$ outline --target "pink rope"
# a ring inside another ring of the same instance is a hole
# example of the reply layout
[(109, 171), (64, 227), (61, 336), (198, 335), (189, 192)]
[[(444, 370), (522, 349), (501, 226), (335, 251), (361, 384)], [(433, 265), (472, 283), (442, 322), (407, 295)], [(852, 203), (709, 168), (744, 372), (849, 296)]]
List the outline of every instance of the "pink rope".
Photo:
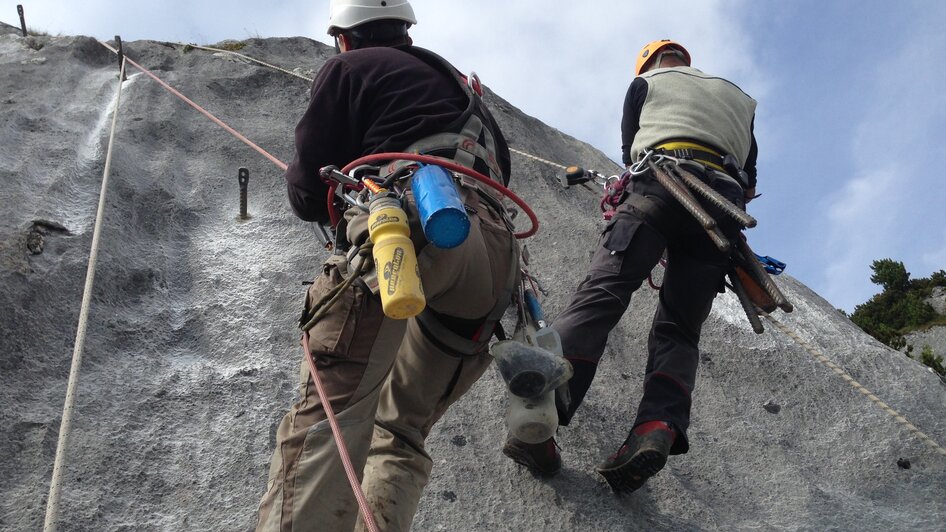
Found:
[[(378, 532), (378, 528), (354, 470), (344, 439), (332, 408), (327, 398), (308, 345), (309, 333), (304, 331), (303, 340), (303, 345), (310, 372), (329, 421), (343, 466), (359, 506), (366, 528), (371, 532)], [(124, 55), (124, 59), (148, 76), (157, 82), (164, 88), (185, 102), (241, 141), (268, 159), (283, 171), (287, 170), (287, 165), (260, 147), (169, 85), (148, 70)], [(99, 42), (115, 54), (117, 50), (104, 43)]]
[[(284, 172), (287, 168), (287, 164), (281, 161), (263, 149), (203, 108), (188, 98), (148, 70), (132, 60), (125, 54), (125, 60), (154, 80), (167, 90), (182, 100), (248, 146), (262, 155), (272, 162)], [(115, 53), (118, 51), (104, 43), (101, 44)]]
[(345, 472), (353, 491), (362, 514), (365, 526), (371, 532), (378, 532), (377, 526), (350, 459), (345, 441), (330, 403), (327, 398), (317, 371), (309, 346), (309, 332), (304, 330), (302, 342), (310, 373), (322, 403), (332, 431), (337, 443), (337, 447)]

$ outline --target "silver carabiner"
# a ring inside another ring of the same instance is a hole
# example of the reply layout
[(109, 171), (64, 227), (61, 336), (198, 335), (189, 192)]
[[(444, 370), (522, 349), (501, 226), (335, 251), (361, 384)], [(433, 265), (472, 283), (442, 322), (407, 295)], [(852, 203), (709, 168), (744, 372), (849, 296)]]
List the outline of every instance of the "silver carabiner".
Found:
[[(632, 175), (636, 176), (645, 173), (648, 169), (647, 164), (653, 155), (653, 150), (646, 149), (643, 156), (638, 161), (634, 163), (628, 168), (628, 172)], [(658, 162), (660, 157), (658, 156)]]
[(611, 186), (611, 184), (616, 182), (620, 180), (620, 176), (616, 175), (612, 175), (607, 177), (601, 176), (602, 178), (599, 182), (598, 178), (594, 181), (601, 186), (606, 189)]

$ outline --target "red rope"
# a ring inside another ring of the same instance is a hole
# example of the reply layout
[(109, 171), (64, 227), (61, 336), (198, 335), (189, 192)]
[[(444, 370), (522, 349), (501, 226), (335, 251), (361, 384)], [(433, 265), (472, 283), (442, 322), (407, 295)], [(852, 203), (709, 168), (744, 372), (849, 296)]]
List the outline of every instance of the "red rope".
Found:
[[(154, 80), (167, 90), (201, 113), (222, 128), (272, 162), (284, 172), (287, 168), (287, 164), (281, 161), (257, 145), (209, 112), (188, 98), (152, 73), (147, 69), (132, 60), (125, 54), (125, 60)], [(118, 51), (104, 43), (101, 44), (115, 53)]]
[[(538, 231), (539, 223), (534, 211), (520, 198), (509, 189), (493, 180), (471, 169), (444, 158), (424, 155), (404, 153), (378, 153), (362, 157), (348, 164), (342, 171), (346, 173), (356, 166), (373, 162), (396, 160), (408, 160), (438, 165), (468, 176), (494, 189), (520, 207), (530, 220), (532, 227), (526, 232), (515, 233), (516, 239), (523, 239), (533, 235)], [(125, 55), (127, 61), (176, 96), (248, 146), (267, 158), (283, 171), (287, 171), (288, 165), (257, 145), (215, 116), (146, 69)], [(334, 209), (333, 198), (330, 191), (328, 201), (330, 220), (333, 225), (338, 222), (338, 216)], [(118, 51), (100, 40), (103, 46), (115, 53)]]
[(302, 342), (311, 377), (315, 385), (330, 425), (332, 431), (337, 443), (337, 447), (345, 472), (360, 508), (365, 526), (371, 532), (378, 532), (377, 526), (350, 459), (345, 441), (330, 403), (327, 398), (317, 371), (309, 346), (309, 332), (304, 330)]
[(466, 175), (496, 190), (519, 206), (530, 219), (532, 226), (529, 231), (514, 234), (516, 238), (521, 239), (534, 235), (538, 231), (539, 223), (535, 214), (525, 201), (520, 198), (509, 189), (493, 180), (469, 168), (458, 164), (451, 160), (433, 156), (408, 153), (380, 153), (368, 155), (351, 162), (342, 169), (342, 173), (347, 173), (357, 166), (377, 162), (386, 162), (396, 160), (407, 160), (437, 165)]
[[(653, 280), (653, 274), (651, 273), (648, 277), (648, 283), (651, 288), (655, 290), (660, 290), (663, 285), (657, 286)], [(662, 257), (659, 261), (659, 263), (662, 267), (666, 268), (667, 262)]]
[[(334, 436), (336, 440), (338, 451), (345, 471), (361, 511), (365, 526), (371, 532), (378, 532), (378, 528), (354, 470), (345, 442), (331, 406), (326, 396), (308, 345), (309, 333), (305, 331), (302, 341), (311, 376), (327, 415)], [(146, 69), (129, 58), (125, 54), (125, 60), (156, 81), (164, 88), (185, 102), (241, 141), (268, 159), (285, 172), (287, 165), (257, 145), (169, 85)], [(100, 41), (103, 46), (116, 53), (115, 49)]]

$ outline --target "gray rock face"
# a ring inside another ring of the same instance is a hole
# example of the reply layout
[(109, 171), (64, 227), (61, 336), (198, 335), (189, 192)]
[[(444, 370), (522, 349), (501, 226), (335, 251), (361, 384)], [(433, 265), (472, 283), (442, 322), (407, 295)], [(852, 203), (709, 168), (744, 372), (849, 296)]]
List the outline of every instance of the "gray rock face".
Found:
[(932, 291), (931, 297), (927, 300), (938, 314), (946, 314), (946, 288), (942, 287), (935, 287)]
[[(908, 347), (912, 346), (913, 350), (913, 357), (919, 360), (919, 357), (924, 347), (929, 345), (935, 355), (946, 357), (946, 327), (939, 326), (925, 330), (915, 331), (905, 335), (906, 345), (903, 349), (904, 352)], [(942, 287), (934, 287), (931, 296), (926, 300), (934, 309), (939, 314), (946, 314), (946, 288)]]
[(907, 346), (913, 346), (913, 356), (918, 358), (924, 347), (928, 345), (936, 355), (942, 356), (946, 356), (946, 327), (933, 327), (927, 330), (913, 332), (904, 336)]
[[(324, 257), (310, 229), (289, 212), (280, 171), (140, 74), (132, 73), (123, 90), (89, 329), (64, 480), (60, 530), (249, 530), (253, 525), (278, 421), (292, 400), (301, 355), (295, 325), (305, 287)], [(702, 339), (703, 356), (694, 402), (690, 454), (671, 458), (666, 469), (633, 495), (616, 498), (591, 469), (625, 438), (641, 389), (647, 333), (657, 294), (644, 287), (613, 333), (599, 375), (571, 426), (559, 432), (566, 469), (552, 481), (538, 481), (502, 456), (504, 400), (502, 383), (492, 370), (436, 427), (427, 444), (436, 466), (415, 522), (414, 530), (936, 530), (946, 522), (946, 457), (938, 454), (771, 324), (763, 335), (753, 335), (733, 295), (718, 297)], [(4, 207), (0, 231), (0, 530), (38, 530), (42, 523), (98, 197), (117, 73), (115, 57), (89, 37), (23, 37), (0, 34), (0, 201)], [(144, 40), (126, 44), (126, 53), (285, 162), (293, 156), (292, 129), (307, 103), (308, 83), (274, 71), (194, 50)], [(942, 446), (946, 443), (946, 386), (917, 363), (871, 339), (807, 287), (784, 274), (777, 280), (797, 310), (778, 319)], [(544, 308), (554, 318), (584, 274), (599, 226), (596, 191), (559, 188), (555, 168), (515, 155), (513, 188), (536, 209), (543, 227), (529, 242), (534, 273), (550, 291)], [(494, 94), (486, 98), (514, 148), (552, 160), (612, 172), (617, 167), (598, 151), (523, 114)], [(292, 69), (316, 71), (332, 51), (308, 38), (250, 40), (241, 52)], [(238, 222), (237, 168), (250, 168), (250, 220)]]

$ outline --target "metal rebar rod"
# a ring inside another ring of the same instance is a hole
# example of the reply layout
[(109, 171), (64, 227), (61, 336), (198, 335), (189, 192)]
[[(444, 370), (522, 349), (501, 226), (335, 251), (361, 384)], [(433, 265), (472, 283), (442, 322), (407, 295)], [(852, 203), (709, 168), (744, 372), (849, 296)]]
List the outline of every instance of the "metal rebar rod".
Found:
[(705, 198), (743, 226), (749, 228), (755, 227), (758, 224), (756, 219), (735, 205), (690, 172), (678, 166), (677, 170), (684, 184)]
[(787, 299), (774, 282), (756, 258), (746, 241), (740, 238), (737, 243), (738, 249), (744, 256), (744, 263), (748, 266), (746, 271), (763, 289), (772, 299), (775, 304), (786, 313), (793, 312), (793, 305)]
[(756, 307), (747, 293), (745, 288), (736, 272), (730, 269), (728, 276), (731, 282), (731, 288), (736, 295), (752, 327), (753, 331), (757, 334), (762, 334), (764, 329)]
[(704, 229), (709, 230), (716, 227), (716, 222), (698, 203), (695, 199), (684, 187), (680, 182), (657, 165), (652, 162), (647, 162), (656, 179), (685, 209), (693, 215)]
[(248, 217), (248, 189), (249, 173), (247, 168), (240, 167), (238, 171), (238, 180), (240, 192), (240, 219), (245, 221)]
[(17, 5), (17, 10), (21, 24), (22, 36), (25, 37), (29, 34), (28, 33), (25, 21), (24, 9), (22, 5)]
[(123, 44), (120, 36), (116, 34), (115, 38), (117, 50), (119, 69), (119, 73), (121, 81), (126, 81), (127, 77), (124, 68), (123, 69), (124, 61)]
[(716, 222), (699, 204), (697, 200), (684, 185), (680, 183), (676, 177), (672, 176), (657, 165), (652, 162), (647, 162), (656, 179), (690, 214), (694, 216), (720, 251), (724, 253), (730, 251), (730, 244), (718, 229)]

